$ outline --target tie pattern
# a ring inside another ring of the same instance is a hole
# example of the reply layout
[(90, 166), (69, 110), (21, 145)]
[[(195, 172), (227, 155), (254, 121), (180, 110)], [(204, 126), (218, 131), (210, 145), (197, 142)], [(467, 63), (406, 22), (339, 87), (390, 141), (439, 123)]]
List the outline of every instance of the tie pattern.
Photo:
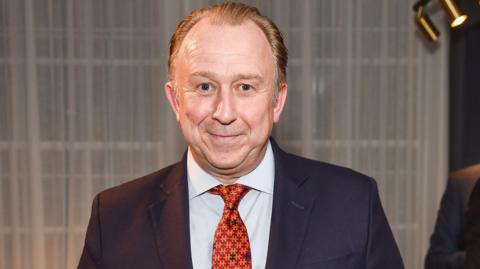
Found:
[(249, 187), (239, 184), (225, 186), (219, 185), (209, 190), (209, 193), (220, 195), (223, 199), (225, 204), (223, 214), (215, 232), (213, 249), (212, 264), (212, 269), (251, 268), (251, 252), (247, 230), (238, 212), (238, 205), (244, 196), (250, 189)]

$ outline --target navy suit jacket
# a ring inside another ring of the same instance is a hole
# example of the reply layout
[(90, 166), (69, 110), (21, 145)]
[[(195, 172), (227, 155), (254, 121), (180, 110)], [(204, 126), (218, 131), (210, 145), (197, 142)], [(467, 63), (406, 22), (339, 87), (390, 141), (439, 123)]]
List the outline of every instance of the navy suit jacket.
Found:
[(480, 268), (480, 177), (476, 183), (474, 189), (471, 194), (468, 205), (466, 217), (465, 234), (466, 256), (465, 269), (476, 269)]
[[(374, 269), (404, 269), (400, 255), (380, 202), (376, 185), (373, 179), (348, 169), (306, 159), (283, 152), (272, 140), (275, 163), (275, 176), (273, 204), (267, 261), (267, 268)], [(82, 269), (105, 268), (138, 268), (145, 269), (176, 268), (192, 268), (189, 234), (189, 214), (186, 157), (182, 161), (152, 174), (105, 191), (97, 195), (93, 203), (91, 218), (88, 226), (85, 244), (78, 268)]]
[(425, 260), (425, 269), (463, 269), (465, 262), (465, 244), (464, 237), (465, 215), (469, 198), (478, 176), (480, 173), (480, 166), (476, 165), (467, 167), (452, 173), (448, 180), (446, 189), (443, 195), (438, 213), (434, 230), (430, 240), (430, 245)]

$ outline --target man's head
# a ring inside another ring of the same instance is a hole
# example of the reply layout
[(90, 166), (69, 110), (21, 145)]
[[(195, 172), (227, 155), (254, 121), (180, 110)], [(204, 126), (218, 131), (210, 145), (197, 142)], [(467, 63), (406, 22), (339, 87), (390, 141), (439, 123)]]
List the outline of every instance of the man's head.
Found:
[(182, 43), (185, 37), (192, 27), (201, 20), (205, 18), (209, 18), (211, 23), (219, 25), (225, 24), (230, 25), (238, 25), (246, 21), (252, 21), (263, 31), (271, 47), (274, 62), (276, 66), (275, 74), (276, 86), (287, 82), (286, 68), (288, 60), (288, 53), (284, 43), (282, 35), (278, 28), (271, 20), (260, 13), (257, 8), (240, 3), (225, 2), (225, 3), (191, 11), (178, 25), (170, 41), (170, 48), (168, 62), (168, 68), (170, 80), (172, 80), (175, 67), (175, 58)]
[(285, 102), (287, 92), (286, 75), (287, 52), (277, 27), (269, 20), (261, 15), (256, 8), (236, 3), (226, 3), (191, 12), (179, 25), (171, 40), (169, 64), (169, 73), (170, 79), (165, 86), (166, 93), (194, 158), (201, 167), (218, 179), (228, 183), (249, 172), (257, 166), (264, 156), (266, 145), (274, 123), (278, 121)]

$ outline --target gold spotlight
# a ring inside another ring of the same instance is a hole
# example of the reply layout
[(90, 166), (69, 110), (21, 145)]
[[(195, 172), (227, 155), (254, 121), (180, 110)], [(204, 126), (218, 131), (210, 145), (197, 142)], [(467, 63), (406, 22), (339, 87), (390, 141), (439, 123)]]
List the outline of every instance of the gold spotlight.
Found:
[(432, 42), (436, 41), (438, 38), (440, 34), (438, 30), (432, 22), (427, 14), (423, 12), (423, 6), (420, 6), (417, 11), (416, 20), (417, 24), (424, 34), (427, 39)]
[(468, 16), (461, 11), (460, 10), (453, 0), (440, 0), (441, 3), (443, 8), (450, 18), (450, 26), (454, 28), (464, 23)]

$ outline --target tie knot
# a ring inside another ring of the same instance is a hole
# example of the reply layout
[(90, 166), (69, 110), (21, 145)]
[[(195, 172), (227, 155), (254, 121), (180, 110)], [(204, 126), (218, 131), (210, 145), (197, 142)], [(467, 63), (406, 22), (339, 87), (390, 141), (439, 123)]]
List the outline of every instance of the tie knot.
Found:
[(225, 207), (231, 209), (229, 210), (233, 210), (237, 208), (240, 201), (244, 196), (251, 188), (247, 186), (239, 184), (234, 184), (226, 186), (220, 185), (219, 185), (209, 190), (208, 192), (212, 194), (220, 195), (224, 201), (225, 203)]

